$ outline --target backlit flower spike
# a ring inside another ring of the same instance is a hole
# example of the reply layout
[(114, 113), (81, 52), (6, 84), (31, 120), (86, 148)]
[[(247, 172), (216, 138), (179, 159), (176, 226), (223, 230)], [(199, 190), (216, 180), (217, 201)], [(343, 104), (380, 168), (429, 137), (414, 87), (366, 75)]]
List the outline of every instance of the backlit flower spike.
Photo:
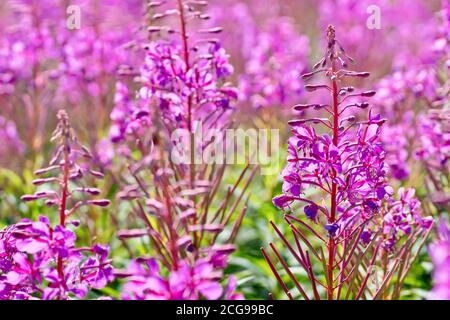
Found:
[[(449, 208), (441, 205), (445, 202), (445, 194), (449, 192), (448, 183), (439, 180), (439, 176), (448, 176), (449, 168), (449, 130), (448, 119), (449, 112), (448, 94), (449, 90), (448, 73), (448, 63), (450, 56), (450, 47), (448, 43), (449, 8), (448, 1), (444, 0), (434, 18), (421, 25), (435, 26), (429, 30), (430, 35), (421, 41), (421, 47), (426, 48), (426, 56), (416, 63), (408, 62), (407, 66), (395, 70), (377, 82), (376, 86), (378, 93), (374, 100), (375, 109), (389, 119), (388, 125), (383, 128), (382, 140), (387, 153), (386, 161), (390, 167), (391, 176), (403, 183), (408, 182), (409, 178), (413, 178), (411, 173), (417, 164), (422, 164), (421, 169), (427, 172), (427, 193), (439, 212)], [(408, 60), (412, 58), (410, 54), (406, 54)]]
[[(134, 65), (134, 42), (139, 43), (140, 33), (138, 29), (145, 0), (134, 0), (122, 2), (114, 0), (97, 1), (77, 0), (69, 6), (65, 0), (4, 0), (2, 8), (3, 16), (1, 26), (0, 45), (2, 49), (0, 53), (0, 94), (3, 106), (8, 104), (8, 108), (2, 108), (2, 115), (15, 125), (21, 134), (21, 138), (14, 147), (6, 144), (0, 148), (0, 159), (8, 147), (12, 151), (37, 153), (44, 150), (42, 137), (46, 135), (44, 123), (49, 123), (52, 116), (61, 107), (78, 109), (77, 115), (88, 118), (94, 108), (98, 118), (90, 124), (93, 128), (84, 132), (90, 137), (90, 146), (94, 157), (98, 157), (94, 147), (97, 142), (97, 130), (103, 130), (107, 123), (110, 102), (116, 80), (115, 73), (125, 65)], [(13, 125), (9, 124), (8, 136), (14, 141)], [(66, 14), (66, 9), (76, 11), (73, 15)], [(0, 119), (0, 133), (3, 133), (3, 125)], [(25, 98), (17, 100), (16, 95)], [(31, 112), (20, 112), (26, 109)], [(6, 161), (0, 160), (1, 165)], [(135, 71), (132, 67), (130, 73)]]
[[(230, 254), (235, 250), (234, 242), (246, 211), (245, 194), (257, 168), (246, 165), (238, 179), (223, 194), (219, 191), (223, 182), (226, 165), (195, 164), (195, 151), (201, 152), (211, 143), (209, 133), (211, 129), (223, 132), (231, 126), (237, 89), (228, 82), (233, 70), (227, 54), (216, 37), (223, 29), (219, 27), (204, 26), (208, 16), (205, 12), (206, 1), (171, 0), (163, 2), (153, 2), (149, 12), (149, 41), (145, 48), (145, 59), (138, 78), (137, 100), (130, 99), (132, 93), (121, 85), (118, 92), (116, 107), (111, 115), (114, 120), (111, 138), (116, 142), (125, 142), (129, 149), (136, 149), (140, 156), (137, 160), (131, 158), (129, 167), (132, 179), (119, 195), (121, 199), (132, 200), (134, 210), (146, 229), (120, 230), (119, 239), (130, 241), (135, 238), (148, 238), (151, 244), (148, 254), (155, 258), (162, 271), (158, 281), (162, 284), (158, 292), (143, 294), (146, 284), (153, 276), (135, 265), (131, 265), (143, 280), (137, 283), (131, 271), (116, 271), (125, 278), (123, 298), (155, 299), (164, 295), (169, 299), (217, 299), (232, 295), (231, 291), (222, 289), (227, 279), (223, 272)], [(181, 148), (189, 160), (177, 162), (172, 156), (172, 150)], [(198, 124), (202, 126), (202, 141), (198, 142), (195, 136)], [(179, 140), (171, 135), (176, 130), (188, 134)], [(186, 276), (193, 273), (197, 275), (192, 279)], [(226, 237), (224, 230), (231, 231)]]
[[(367, 69), (377, 67), (374, 73), (378, 71), (385, 72), (385, 63), (389, 64), (387, 70), (396, 69), (413, 64), (426, 59), (430, 56), (430, 47), (424, 47), (424, 43), (431, 39), (437, 27), (433, 17), (433, 12), (426, 2), (416, 1), (400, 0), (393, 2), (381, 0), (322, 0), (317, 2), (319, 26), (323, 29), (331, 23), (339, 27), (340, 33), (347, 35), (339, 41), (357, 62)], [(399, 21), (398, 16), (404, 17)]]
[[(307, 71), (307, 60), (309, 53), (309, 42), (306, 36), (299, 34), (293, 21), (285, 16), (271, 19), (262, 26), (255, 29), (253, 33), (251, 27), (245, 25), (245, 30), (240, 37), (250, 36), (255, 44), (244, 53), (245, 69), (239, 80), (242, 101), (254, 108), (282, 108), (298, 99), (304, 94), (303, 81), (298, 75)], [(269, 110), (271, 115), (276, 110)]]
[[(223, 30), (219, 27), (204, 27), (204, 22), (209, 16), (204, 11), (208, 1), (198, 1), (173, 0), (161, 2), (154, 2), (149, 9), (149, 20), (151, 25), (148, 29), (150, 42), (145, 47), (145, 62), (140, 69), (139, 82), (141, 86), (137, 103), (145, 105), (149, 100), (156, 105), (164, 119), (164, 125), (171, 129), (180, 128), (187, 128), (193, 130), (195, 121), (201, 121), (211, 127), (220, 127), (233, 107), (233, 103), (237, 98), (237, 90), (227, 81), (234, 69), (228, 60), (228, 55), (215, 36)], [(137, 115), (128, 111), (129, 122), (135, 122)], [(117, 136), (116, 130), (113, 136)]]
[[(285, 216), (295, 240), (295, 244), (290, 244), (287, 237), (271, 222), (278, 236), (307, 273), (313, 294), (309, 296), (279, 254), (274, 244), (269, 245), (290, 278), (282, 278), (276, 269), (276, 264), (263, 248), (263, 253), (271, 268), (289, 298), (294, 298), (288, 287), (289, 283), (295, 285), (300, 297), (307, 299), (359, 299), (398, 294), (398, 284), (393, 288), (392, 275), (397, 271), (406, 273), (414, 260), (408, 257), (400, 269), (396, 258), (383, 258), (391, 244), (395, 255), (404, 257), (419, 240), (423, 242), (431, 228), (432, 219), (422, 217), (418, 200), (414, 198), (414, 190), (399, 190), (401, 201), (392, 200), (394, 191), (387, 183), (387, 169), (383, 147), (380, 141), (381, 127), (386, 121), (382, 116), (372, 111), (367, 100), (375, 95), (374, 90), (359, 90), (344, 83), (350, 78), (366, 78), (370, 73), (353, 71), (348, 67), (353, 61), (342, 47), (336, 37), (335, 28), (331, 25), (326, 29), (327, 45), (323, 58), (313, 67), (314, 71), (303, 76), (307, 81), (321, 74), (329, 81), (305, 86), (307, 92), (324, 91), (330, 95), (330, 103), (296, 105), (293, 110), (302, 111), (309, 107), (325, 117), (296, 119), (290, 122), (293, 134), (288, 143), (288, 162), (282, 173), (283, 183), (283, 194), (274, 198), (273, 203), (289, 213)], [(371, 288), (372, 270), (384, 260), (391, 273), (383, 274), (384, 286)], [(319, 277), (311, 267), (312, 260), (316, 260), (323, 267)], [(360, 109), (369, 109), (367, 119), (362, 116)], [(319, 294), (316, 288), (319, 284), (324, 290), (324, 295)], [(402, 219), (398, 219), (394, 212), (400, 212)], [(392, 225), (392, 229), (388, 229), (389, 221)], [(407, 242), (403, 235), (409, 237)]]
[[(39, 178), (33, 180), (33, 184), (38, 186), (57, 183), (60, 187), (58, 192), (51, 189), (38, 191), (34, 194), (21, 196), (23, 201), (28, 201), (41, 199), (45, 199), (48, 206), (53, 206), (58, 205), (60, 213), (60, 224), (65, 227), (66, 218), (72, 214), (80, 207), (86, 205), (91, 205), (103, 207), (109, 205), (109, 200), (103, 199), (88, 199), (102, 193), (98, 188), (81, 185), (80, 181), (88, 176), (92, 179), (96, 179), (104, 177), (102, 173), (91, 169), (87, 161), (92, 158), (90, 151), (84, 146), (80, 144), (69, 122), (68, 115), (64, 110), (60, 110), (57, 116), (58, 120), (58, 124), (52, 136), (51, 141), (56, 143), (56, 150), (54, 155), (50, 162), (48, 167), (39, 169), (35, 173)], [(80, 185), (81, 186), (72, 189), (68, 187), (71, 183)], [(69, 200), (74, 200), (72, 207), (69, 207)]]
[(50, 207), (58, 207), (60, 221), (52, 226), (48, 217), (40, 216), (37, 222), (25, 219), (18, 223), (0, 231), (0, 259), (2, 267), (0, 269), (0, 299), (80, 299), (85, 297), (91, 289), (102, 289), (113, 279), (111, 261), (107, 259), (109, 248), (98, 244), (88, 247), (79, 248), (75, 247), (76, 235), (68, 226), (78, 226), (79, 222), (66, 219), (82, 205), (90, 205), (104, 207), (109, 205), (109, 199), (91, 199), (102, 192), (97, 188), (84, 186), (79, 181), (89, 175), (94, 179), (104, 176), (99, 172), (92, 170), (87, 162), (91, 157), (90, 151), (79, 143), (65, 111), (61, 110), (58, 114), (58, 124), (51, 140), (57, 144), (55, 154), (48, 167), (37, 170), (35, 174), (40, 177), (32, 182), (35, 186), (50, 185), (49, 189), (37, 191), (34, 195), (24, 195), (21, 200), (26, 201), (45, 199), (45, 204)]

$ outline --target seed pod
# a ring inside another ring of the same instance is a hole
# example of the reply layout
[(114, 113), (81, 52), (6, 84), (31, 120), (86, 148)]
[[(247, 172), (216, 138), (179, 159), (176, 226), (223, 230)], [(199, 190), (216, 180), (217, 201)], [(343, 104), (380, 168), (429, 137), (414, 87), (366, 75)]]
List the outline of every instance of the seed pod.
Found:
[(105, 207), (109, 205), (110, 203), (110, 201), (106, 199), (102, 199), (98, 200), (89, 200), (88, 203), (94, 205), (102, 207)]
[(37, 199), (39, 198), (34, 195), (23, 195), (21, 198), (21, 200), (25, 202), (32, 201)]
[(46, 178), (36, 179), (32, 181), (32, 184), (37, 186), (40, 185), (56, 181), (57, 179), (53, 177), (49, 178)]
[(361, 93), (360, 95), (364, 97), (373, 97), (376, 93), (376, 91), (372, 90), (368, 91), (366, 91)]

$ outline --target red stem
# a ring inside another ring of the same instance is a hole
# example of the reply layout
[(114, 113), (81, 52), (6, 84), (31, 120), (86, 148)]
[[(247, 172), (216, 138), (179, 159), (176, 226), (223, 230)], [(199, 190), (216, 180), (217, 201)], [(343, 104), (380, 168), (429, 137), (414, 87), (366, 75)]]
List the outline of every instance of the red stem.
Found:
[(61, 226), (65, 226), (65, 215), (67, 198), (68, 190), (69, 165), (69, 157), (68, 153), (67, 148), (68, 147), (64, 146), (64, 162), (63, 175), (62, 190), (60, 205), (60, 224)]
[[(334, 300), (333, 276), (334, 268), (335, 246), (334, 238), (330, 236), (328, 244), (328, 279), (327, 300)], [(333, 143), (336, 147), (338, 144), (339, 126), (338, 97), (337, 81), (332, 79), (333, 117)], [(331, 187), (331, 210), (329, 218), (329, 223), (331, 224), (335, 222), (336, 218), (337, 186), (333, 179)], [(335, 72), (335, 64), (332, 58), (332, 74), (336, 73)]]
[(272, 272), (281, 286), (282, 286), (283, 290), (290, 300), (294, 300), (292, 295), (276, 269), (270, 258), (264, 249), (264, 248), (261, 247), (260, 249)]
[[(64, 227), (65, 225), (65, 217), (68, 189), (69, 167), (69, 160), (68, 147), (64, 144), (64, 163), (63, 174), (62, 191), (60, 205), (60, 225)], [(63, 260), (60, 254), (58, 254), (57, 263), (57, 270), (60, 281), (61, 284), (65, 284), (64, 283)]]
[[(192, 97), (193, 96), (189, 95), (187, 103), (188, 104), (187, 117), (187, 121), (188, 129), (190, 133), (190, 173), (189, 182), (190, 190), (194, 188), (195, 174), (195, 136), (192, 130)], [(180, 13), (180, 20), (181, 36), (183, 47), (184, 60), (186, 68), (185, 72), (189, 72), (190, 68), (188, 39), (185, 14), (183, 3), (183, 0), (177, 0), (179, 13)], [(194, 233), (194, 246), (199, 246), (197, 233)], [(197, 222), (197, 216), (194, 216), (194, 224), (198, 223)], [(192, 200), (195, 205), (196, 199), (193, 195)]]
[[(183, 0), (178, 0), (178, 7), (180, 15), (180, 19), (181, 35), (183, 47), (184, 60), (186, 67), (186, 72), (190, 69), (189, 54), (188, 39), (186, 27), (185, 16), (183, 4)], [(189, 95), (188, 102), (188, 128), (191, 133), (192, 127), (192, 100), (190, 96)]]

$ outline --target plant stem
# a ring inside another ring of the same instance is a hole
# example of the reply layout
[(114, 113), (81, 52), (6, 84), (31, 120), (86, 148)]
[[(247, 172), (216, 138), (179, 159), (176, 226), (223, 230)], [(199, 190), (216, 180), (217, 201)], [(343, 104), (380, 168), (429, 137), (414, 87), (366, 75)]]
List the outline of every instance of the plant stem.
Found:
[[(64, 165), (63, 172), (62, 191), (60, 205), (60, 225), (64, 227), (65, 225), (65, 216), (67, 199), (68, 189), (69, 165), (69, 155), (68, 146), (66, 142), (63, 148), (64, 148)], [(57, 263), (57, 270), (61, 285), (64, 284), (63, 260), (60, 254), (58, 254)]]
[(63, 172), (62, 191), (60, 205), (60, 224), (61, 226), (65, 226), (65, 215), (67, 199), (68, 189), (69, 166), (69, 159), (68, 148), (65, 144), (64, 147), (64, 165)]
[[(194, 183), (196, 174), (195, 171), (195, 135), (193, 131), (192, 120), (192, 97), (193, 96), (189, 95), (187, 103), (187, 124), (190, 135), (190, 170), (189, 185), (190, 189), (194, 189)], [(187, 33), (185, 13), (183, 4), (183, 0), (177, 0), (180, 17), (180, 22), (181, 36), (183, 48), (183, 52), (186, 69), (185, 71), (188, 72), (190, 68), (189, 54), (188, 37)], [(198, 245), (198, 238), (197, 233), (194, 233), (194, 246), (197, 247)], [(195, 207), (195, 196), (192, 196), (192, 200)], [(197, 220), (196, 214), (193, 219), (195, 224)]]
[[(184, 14), (183, 0), (178, 0), (178, 8), (180, 16), (181, 39), (182, 40), (184, 60), (186, 68), (185, 72), (189, 71), (190, 67), (189, 54), (188, 39), (186, 27), (185, 12)], [(190, 95), (188, 99), (187, 122), (189, 131), (192, 133), (192, 99)]]
[[(327, 300), (334, 300), (333, 276), (334, 266), (335, 246), (334, 238), (330, 236), (328, 244), (328, 277)], [(339, 123), (338, 100), (338, 95), (337, 82), (334, 78), (332, 81), (333, 117), (333, 143), (337, 148), (338, 142), (338, 129)], [(336, 208), (337, 190), (337, 186), (333, 179), (331, 187), (331, 210), (329, 219), (329, 223), (334, 223), (336, 218)], [(335, 72), (335, 64), (332, 58), (332, 74), (336, 73)]]
[[(178, 0), (178, 7), (180, 15), (180, 19), (181, 37), (183, 46), (183, 50), (184, 60), (186, 68), (185, 72), (188, 72), (190, 68), (188, 38), (186, 27), (185, 12), (184, 14), (183, 0)], [(192, 130), (192, 98), (190, 95), (188, 98), (187, 123), (188, 129), (190, 133), (191, 137), (191, 146), (190, 150), (191, 154), (191, 167), (190, 173), (191, 189), (192, 187), (195, 176), (194, 159), (194, 151), (193, 140), (194, 136)]]

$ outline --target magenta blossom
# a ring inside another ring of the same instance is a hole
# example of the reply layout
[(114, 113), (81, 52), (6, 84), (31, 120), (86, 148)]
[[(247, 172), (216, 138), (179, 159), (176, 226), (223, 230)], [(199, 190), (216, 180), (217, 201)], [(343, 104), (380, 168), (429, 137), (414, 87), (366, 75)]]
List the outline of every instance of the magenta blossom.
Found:
[[(96, 245), (91, 248), (80, 249), (75, 247), (76, 236), (73, 231), (60, 225), (53, 228), (49, 225), (49, 220), (42, 216), (35, 222), (26, 219), (1, 231), (0, 244), (0, 295), (1, 299), (58, 299), (85, 298), (89, 288), (101, 289), (112, 279), (112, 267), (107, 259), (109, 248)], [(62, 257), (62, 268), (58, 272), (56, 256)]]
[(293, 104), (301, 95), (304, 92), (302, 79), (298, 76), (307, 71), (307, 58), (309, 54), (309, 43), (307, 37), (299, 34), (296, 27), (290, 19), (284, 17), (270, 22), (266, 29), (259, 32), (256, 36), (254, 47), (249, 50), (244, 73), (240, 78), (240, 87), (242, 94), (241, 98), (255, 108), (270, 107), (281, 107), (285, 105)]
[(432, 216), (423, 217), (420, 201), (414, 197), (415, 193), (415, 190), (411, 188), (407, 189), (401, 188), (398, 191), (398, 200), (391, 198), (388, 205), (388, 209), (383, 218), (383, 232), (385, 240), (385, 247), (388, 249), (392, 249), (395, 245), (403, 236), (411, 234), (415, 229), (420, 228), (427, 230), (431, 227), (433, 220)]
[(193, 266), (186, 260), (181, 261), (177, 270), (174, 270), (166, 277), (162, 275), (158, 263), (155, 259), (149, 259), (142, 258), (132, 261), (124, 275), (129, 275), (125, 284), (124, 283), (122, 298), (127, 299), (150, 300), (196, 300), (200, 299), (215, 300), (220, 298), (225, 294), (226, 298), (235, 299), (241, 298), (242, 296), (234, 292), (235, 286), (235, 278), (230, 278), (229, 283), (225, 291), (219, 282), (222, 277), (222, 272), (215, 267), (213, 263), (204, 259), (197, 259)]
[(15, 123), (5, 118), (0, 115), (0, 136), (4, 138), (4, 143), (0, 144), (0, 165), (6, 164), (11, 153), (22, 154), (24, 150), (24, 144), (19, 136)]
[[(399, 189), (399, 201), (392, 198), (394, 191), (387, 183), (388, 167), (385, 163), (386, 153), (380, 138), (385, 119), (371, 110), (368, 99), (377, 93), (372, 90), (359, 90), (347, 84), (349, 78), (368, 78), (369, 72), (349, 70), (349, 62), (353, 62), (335, 36), (335, 28), (330, 25), (327, 29), (327, 46), (323, 58), (313, 66), (313, 71), (303, 75), (302, 79), (313, 79), (318, 74), (323, 74), (327, 81), (305, 85), (305, 90), (309, 92), (326, 92), (329, 96), (329, 102), (294, 105), (294, 110), (300, 111), (300, 118), (289, 121), (292, 128), (292, 136), (288, 142), (287, 164), (281, 175), (283, 180), (283, 194), (274, 198), (273, 203), (284, 210), (286, 220), (295, 242), (289, 240), (276, 224), (271, 221), (272, 226), (282, 242), (306, 273), (310, 281), (312, 292), (306, 291), (274, 243), (269, 243), (274, 256), (270, 257), (263, 247), (261, 251), (288, 298), (292, 300), (297, 296), (287, 285), (294, 285), (299, 298), (320, 300), (326, 294), (326, 299), (361, 299), (386, 297), (397, 298), (403, 280), (414, 261), (413, 247), (417, 241), (422, 243), (431, 229), (432, 219), (421, 215), (420, 203), (414, 196), (414, 189)], [(371, 280), (373, 268), (382, 265), (385, 271), (380, 273), (381, 285), (370, 292), (368, 283), (379, 281)], [(323, 266), (323, 275), (317, 276), (312, 260)], [(277, 259), (290, 279), (281, 276), (276, 267)], [(391, 281), (391, 273), (398, 269), (401, 274), (396, 283)], [(305, 117), (304, 110), (314, 110), (320, 115), (316, 117)], [(367, 118), (360, 110), (369, 109)], [(319, 292), (317, 283), (324, 288), (324, 293)], [(356, 281), (355, 275), (364, 280)], [(403, 264), (399, 270), (399, 260)]]

